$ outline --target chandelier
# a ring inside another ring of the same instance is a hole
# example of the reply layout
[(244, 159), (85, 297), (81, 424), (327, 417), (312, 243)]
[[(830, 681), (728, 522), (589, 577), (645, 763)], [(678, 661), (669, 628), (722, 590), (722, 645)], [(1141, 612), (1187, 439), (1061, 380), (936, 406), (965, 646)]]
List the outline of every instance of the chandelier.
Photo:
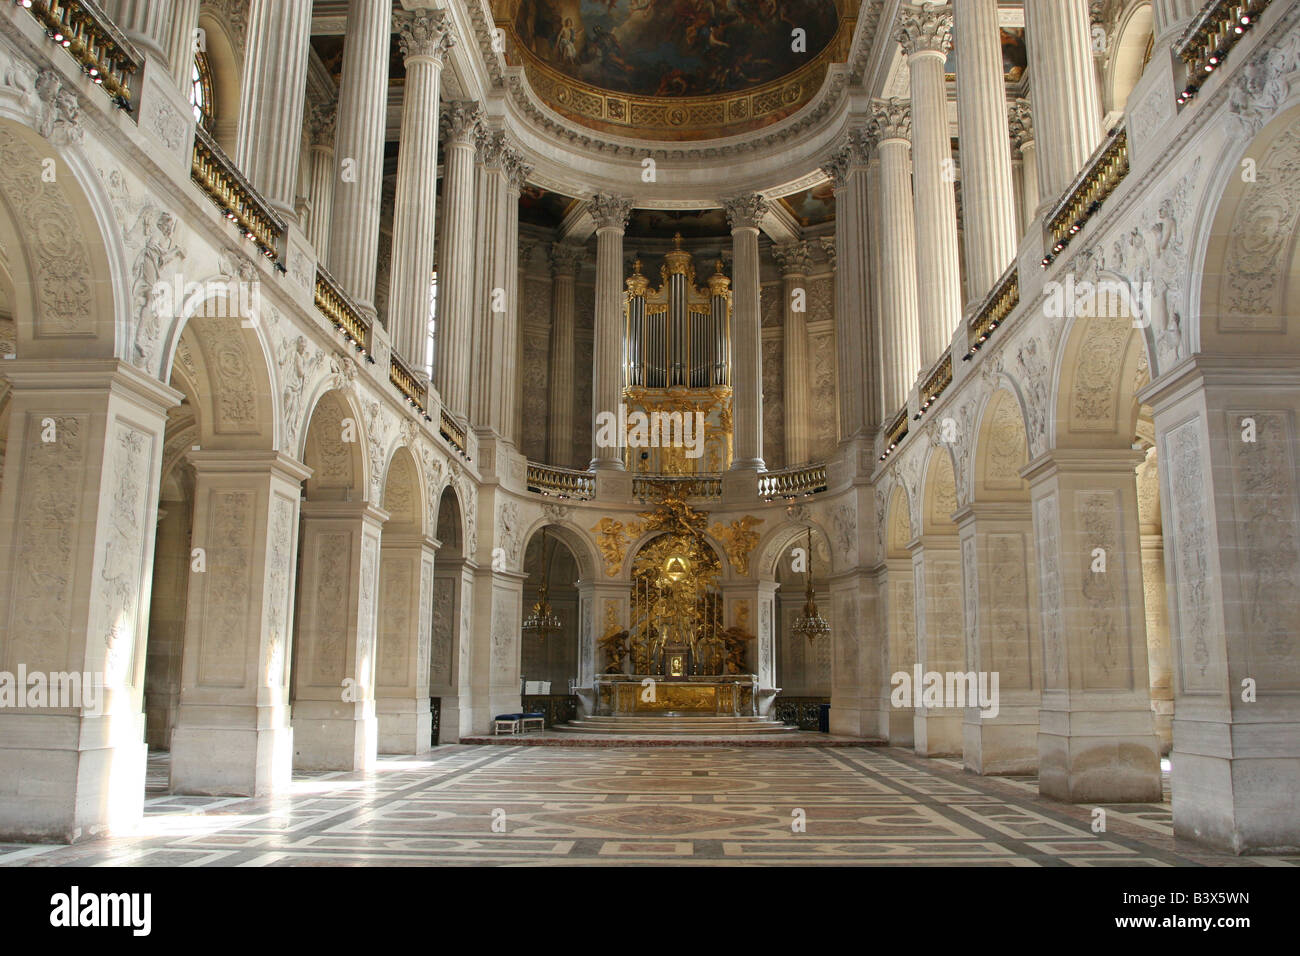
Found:
[(806, 635), (811, 643), (818, 637), (830, 633), (830, 625), (820, 614), (815, 603), (811, 569), (812, 556), (811, 525), (808, 530), (808, 565), (805, 571), (806, 585), (806, 601), (801, 615), (796, 618), (792, 626), (792, 632), (796, 635)]
[(538, 599), (527, 616), (523, 621), (521, 626), (524, 631), (536, 633), (539, 638), (543, 639), (548, 635), (556, 633), (562, 629), (562, 622), (552, 609), (548, 599), (549, 564), (547, 560), (546, 543), (546, 529), (542, 528), (542, 582), (538, 589)]

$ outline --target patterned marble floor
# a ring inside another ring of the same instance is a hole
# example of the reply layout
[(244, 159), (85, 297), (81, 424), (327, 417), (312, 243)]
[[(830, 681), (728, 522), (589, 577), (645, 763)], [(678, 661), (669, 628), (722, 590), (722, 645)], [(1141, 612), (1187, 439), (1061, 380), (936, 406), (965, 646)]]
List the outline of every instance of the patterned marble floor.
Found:
[[(1234, 858), (1173, 840), (1169, 803), (1107, 806), (1107, 832), (1091, 832), (1092, 809), (1042, 800), (1030, 778), (982, 778), (962, 772), (959, 761), (921, 759), (904, 750), (868, 747), (607, 749), (448, 746), (417, 757), (384, 757), (374, 773), (296, 773), (292, 794), (264, 799), (166, 796), (166, 755), (151, 757), (146, 819), (137, 832), (68, 847), (0, 844), (0, 866), (185, 866), (614, 864), (1052, 866), (1300, 866), (1300, 858)], [(794, 831), (801, 810), (805, 830)]]

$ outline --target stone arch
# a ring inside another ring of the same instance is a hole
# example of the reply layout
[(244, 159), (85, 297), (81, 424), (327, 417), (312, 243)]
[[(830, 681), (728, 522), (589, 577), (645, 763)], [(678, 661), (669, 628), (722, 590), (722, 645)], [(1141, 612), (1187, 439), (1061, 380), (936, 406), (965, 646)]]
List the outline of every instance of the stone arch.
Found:
[(44, 118), (35, 121), (48, 128), (48, 138), (30, 127), (31, 117), (0, 97), (0, 242), (9, 253), (10, 306), (14, 321), (14, 351), (24, 359), (72, 356), (80, 359), (128, 356), (131, 284), (117, 227), (99, 179), (81, 150), (70, 143), (81, 135), (74, 113), (66, 113), (65, 98), (73, 95), (56, 80), (46, 81), (43, 74), (32, 78), (28, 99), (44, 104)]
[(931, 452), (924, 471), (924, 477), (921, 489), (921, 515), (922, 525), (920, 530), (922, 534), (955, 534), (952, 516), (958, 509), (955, 465), (950, 451), (946, 447), (936, 446)]
[[(1192, 259), (1200, 265), (1201, 282), (1192, 288), (1190, 341), (1193, 351), (1211, 354), (1272, 356), (1300, 354), (1300, 231), (1300, 143), (1300, 105), (1293, 105), (1264, 126), (1253, 139), (1233, 138), (1231, 150), (1220, 165), (1211, 188), (1206, 213), (1208, 222)], [(1256, 182), (1243, 182), (1241, 160), (1247, 156), (1255, 161)]]
[(1146, 383), (1149, 365), (1146, 341), (1125, 304), (1112, 315), (1069, 319), (1058, 351), (1052, 414), (1049, 420), (1049, 448), (1130, 448), (1135, 436), (1140, 407), (1136, 392)]
[(450, 481), (443, 486), (438, 495), (437, 518), (434, 533), (440, 544), (440, 558), (470, 557), (464, 553), (467, 540), (468, 529), (466, 524), (465, 510), (456, 481)]
[(243, 52), (239, 41), (230, 24), (215, 8), (205, 5), (200, 10), (199, 27), (205, 31), (206, 54), (212, 77), (215, 137), (222, 148), (231, 156), (235, 155), (241, 93)]
[(1000, 387), (992, 392), (984, 405), (978, 422), (971, 475), (971, 500), (986, 501), (1028, 501), (1028, 484), (1020, 475), (1020, 470), (1029, 462), (1029, 448), (1025, 420), (1017, 398), (1008, 388)]
[[(633, 563), (638, 553), (647, 545), (667, 532), (660, 527), (650, 531), (643, 532), (629, 543), (617, 580), (630, 580)], [(726, 583), (744, 579), (737, 576), (723, 545), (706, 532), (700, 535), (701, 541), (713, 552), (721, 566), (721, 582)]]
[(595, 581), (600, 579), (602, 564), (590, 538), (581, 531), (580, 527), (569, 519), (554, 520), (548, 516), (544, 515), (534, 521), (525, 531), (523, 536), (524, 546), (523, 553), (526, 555), (535, 538), (545, 526), (547, 534), (563, 542), (574, 558), (581, 581)]
[(303, 442), (303, 461), (314, 471), (306, 483), (307, 498), (318, 500), (349, 500), (349, 496), (363, 501), (370, 488), (368, 477), (368, 459), (365, 452), (367, 437), (361, 410), (353, 393), (339, 389), (330, 389), (321, 394), (308, 415)]
[(423, 535), (432, 531), (424, 526), (427, 512), (424, 497), (424, 487), (419, 462), (406, 445), (398, 445), (389, 458), (383, 484), (383, 498), (381, 507), (390, 515), (385, 525), (385, 534), (395, 531), (411, 535)]
[[(595, 559), (586, 541), (571, 528), (542, 519), (535, 523), (524, 536), (520, 569), (526, 576), (523, 588), (523, 609), (526, 616), (537, 601), (539, 587), (545, 579), (548, 586), (548, 600), (561, 622), (561, 631), (544, 637), (526, 631), (521, 634), (520, 658), (521, 675), (526, 681), (550, 683), (550, 694), (567, 694), (570, 679), (577, 681), (580, 671), (582, 633), (579, 620), (582, 597), (580, 585), (590, 581), (595, 567)], [(546, 555), (542, 553), (542, 530), (546, 532)]]
[(467, 560), (468, 527), (465, 522), (463, 497), (455, 479), (444, 484), (437, 497), (437, 514), (434, 535), (439, 543), (434, 572), (429, 683), (431, 697), (438, 701), (438, 741), (444, 743), (456, 743), (462, 733), (469, 734), (474, 723), (471, 705), (470, 626), (474, 589), (472, 569)]
[(1103, 97), (1104, 108), (1107, 113), (1124, 111), (1129, 97), (1145, 69), (1150, 53), (1153, 40), (1153, 4), (1144, 1), (1131, 3), (1122, 11), (1115, 24), (1110, 41), (1110, 52), (1104, 76)]
[(887, 526), (885, 538), (885, 550), (887, 558), (898, 558), (905, 559), (909, 557), (908, 543), (916, 537), (911, 521), (911, 507), (906, 489), (899, 482), (893, 490), (887, 512)]
[(755, 558), (751, 560), (751, 567), (756, 569), (760, 580), (773, 580), (777, 578), (781, 560), (790, 553), (790, 549), (801, 546), (806, 539), (807, 530), (810, 524), (813, 530), (814, 548), (819, 558), (824, 554), (818, 545), (824, 545), (825, 574), (836, 570), (834, 550), (831, 546), (831, 536), (821, 523), (810, 517), (800, 520), (791, 518), (783, 521), (766, 534), (755, 550)]

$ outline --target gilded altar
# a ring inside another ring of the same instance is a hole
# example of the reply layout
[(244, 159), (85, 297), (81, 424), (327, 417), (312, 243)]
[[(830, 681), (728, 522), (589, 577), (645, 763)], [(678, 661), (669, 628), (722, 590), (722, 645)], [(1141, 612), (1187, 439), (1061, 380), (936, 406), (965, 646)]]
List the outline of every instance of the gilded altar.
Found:
[(670, 680), (662, 676), (610, 675), (597, 675), (595, 680), (596, 714), (603, 716), (719, 716), (730, 717), (753, 716), (757, 715), (757, 678), (753, 675), (735, 675), (723, 677), (687, 677), (680, 680)]

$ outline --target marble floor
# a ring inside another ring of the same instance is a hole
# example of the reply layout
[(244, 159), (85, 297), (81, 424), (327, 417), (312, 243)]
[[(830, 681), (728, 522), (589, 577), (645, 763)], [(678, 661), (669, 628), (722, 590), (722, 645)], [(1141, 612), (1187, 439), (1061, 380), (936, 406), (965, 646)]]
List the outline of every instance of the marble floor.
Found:
[(1106, 806), (1106, 832), (1092, 833), (1092, 807), (1064, 805), (1038, 798), (1033, 778), (982, 778), (962, 771), (959, 760), (917, 758), (908, 751), (885, 747), (709, 748), (564, 748), (540, 746), (445, 746), (417, 757), (383, 757), (374, 773), (298, 773), (290, 794), (263, 799), (168, 796), (166, 755), (151, 756), (145, 820), (136, 832), (68, 846), (0, 845), (0, 866), (28, 866), (557, 865), (612, 864), (1051, 866), (1296, 866), (1300, 857), (1231, 857), (1173, 839), (1169, 802)]

